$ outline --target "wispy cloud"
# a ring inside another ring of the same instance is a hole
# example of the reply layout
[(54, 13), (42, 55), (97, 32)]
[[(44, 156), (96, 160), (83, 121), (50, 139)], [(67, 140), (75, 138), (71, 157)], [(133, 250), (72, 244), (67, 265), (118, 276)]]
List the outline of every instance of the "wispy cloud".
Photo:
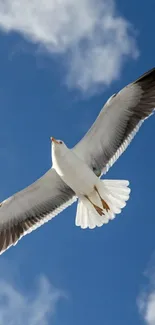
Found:
[(41, 276), (38, 281), (36, 292), (34, 288), (31, 292), (24, 293), (20, 291), (17, 287), (13, 285), (9, 282), (0, 280), (0, 324), (3, 325), (47, 325), (48, 323), (49, 316), (51, 317), (55, 312), (56, 306), (59, 300), (63, 295), (61, 292), (53, 287), (45, 276)]
[(0, 28), (8, 32), (15, 31), (20, 33), (33, 42), (43, 45), (45, 49), (52, 53), (59, 53), (61, 58), (65, 64), (67, 70), (66, 81), (69, 87), (77, 87), (84, 91), (90, 90), (98, 85), (109, 85), (111, 82), (119, 77), (124, 60), (128, 58), (136, 58), (138, 53), (132, 27), (117, 11), (114, 0), (43, 0), (24, 0), (0, 0)]
[(154, 254), (152, 259), (150, 260), (148, 269), (144, 273), (148, 280), (148, 285), (143, 289), (138, 298), (138, 305), (139, 311), (141, 315), (144, 320), (145, 324), (150, 325), (155, 325), (155, 267)]

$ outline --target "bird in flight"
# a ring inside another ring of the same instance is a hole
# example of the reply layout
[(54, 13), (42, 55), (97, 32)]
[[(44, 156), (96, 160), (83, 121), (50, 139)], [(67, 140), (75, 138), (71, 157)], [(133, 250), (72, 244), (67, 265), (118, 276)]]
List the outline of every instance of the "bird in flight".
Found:
[(130, 193), (129, 182), (125, 180), (105, 180), (101, 178), (109, 169), (126, 149), (144, 121), (147, 118), (153, 113), (155, 105), (155, 68), (153, 68), (135, 81), (129, 84), (120, 91), (109, 98), (102, 109), (94, 123), (80, 142), (70, 150), (63, 141), (51, 137), (52, 167), (43, 176), (31, 185), (7, 199), (0, 204), (0, 254), (11, 246), (16, 244), (21, 237), (29, 233), (51, 219), (78, 199), (78, 201), (75, 224), (83, 228), (91, 228), (99, 227), (111, 220), (118, 214), (125, 205)]

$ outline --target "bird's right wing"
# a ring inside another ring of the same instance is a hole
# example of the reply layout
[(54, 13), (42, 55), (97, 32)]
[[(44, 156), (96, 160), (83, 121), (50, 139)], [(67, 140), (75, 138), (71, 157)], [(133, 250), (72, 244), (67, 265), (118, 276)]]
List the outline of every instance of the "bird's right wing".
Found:
[(155, 106), (155, 68), (154, 68), (143, 75), (135, 81), (124, 88), (116, 94), (111, 97), (104, 106), (96, 120), (85, 136), (83, 138), (73, 149), (74, 152), (87, 163), (90, 168), (94, 171), (97, 176), (107, 172), (108, 170), (125, 150), (139, 129), (145, 119), (149, 117), (153, 113)]
[(48, 221), (74, 202), (76, 199), (75, 193), (64, 183), (53, 168), (48, 171), (39, 179), (31, 185), (7, 199), (3, 201), (0, 205), (0, 254), (11, 246), (16, 244), (19, 239), (23, 236), (29, 233), (46, 222)]

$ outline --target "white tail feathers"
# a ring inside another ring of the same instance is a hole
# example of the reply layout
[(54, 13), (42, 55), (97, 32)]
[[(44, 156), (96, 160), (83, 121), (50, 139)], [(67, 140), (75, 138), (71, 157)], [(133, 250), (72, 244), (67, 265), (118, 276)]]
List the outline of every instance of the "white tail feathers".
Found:
[[(115, 214), (119, 214), (122, 208), (125, 208), (126, 202), (129, 198), (130, 190), (128, 186), (129, 182), (125, 180), (99, 180), (97, 187), (99, 193), (102, 199), (106, 202), (110, 209), (107, 211), (103, 209), (103, 215), (100, 216), (93, 206), (86, 197), (82, 196), (79, 199), (77, 208), (76, 219), (75, 224), (83, 229), (88, 228), (92, 229), (96, 227), (100, 227), (104, 224), (115, 218)], [(100, 198), (95, 190), (89, 197), (92, 202), (101, 208), (103, 208)]]

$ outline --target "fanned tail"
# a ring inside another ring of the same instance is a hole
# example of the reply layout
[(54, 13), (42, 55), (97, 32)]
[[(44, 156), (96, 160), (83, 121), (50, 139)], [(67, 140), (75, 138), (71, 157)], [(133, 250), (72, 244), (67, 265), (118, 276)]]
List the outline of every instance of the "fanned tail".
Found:
[[(104, 224), (108, 223), (110, 219), (111, 220), (115, 218), (115, 215), (121, 213), (122, 208), (125, 208), (126, 202), (129, 198), (130, 191), (129, 187), (129, 182), (125, 180), (99, 180), (99, 183), (97, 184), (97, 188), (102, 199), (108, 204), (109, 210), (107, 211), (103, 209), (103, 215), (100, 216), (86, 197), (82, 196), (79, 199), (77, 208), (76, 219), (75, 224), (83, 229), (88, 228), (92, 229), (96, 227), (100, 227)], [(90, 197), (91, 201), (95, 204), (102, 208), (103, 208), (102, 204), (98, 194), (94, 191)]]

